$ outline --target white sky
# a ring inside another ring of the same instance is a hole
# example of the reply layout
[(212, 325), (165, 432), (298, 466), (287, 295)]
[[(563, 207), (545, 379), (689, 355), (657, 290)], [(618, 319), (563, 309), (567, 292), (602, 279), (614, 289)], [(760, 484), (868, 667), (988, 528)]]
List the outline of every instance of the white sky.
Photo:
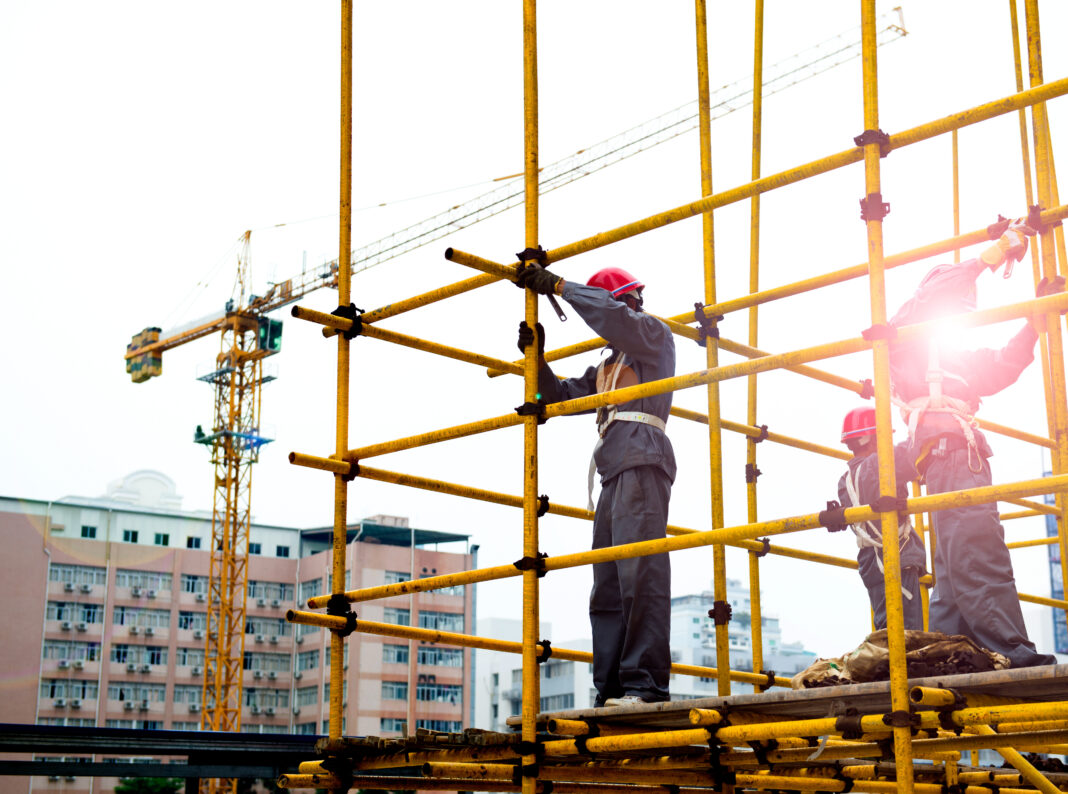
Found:
[[(48, 3), (8, 0), (0, 10), (0, 97), (5, 117), (0, 150), (0, 255), (4, 260), (0, 494), (40, 499), (102, 494), (108, 482), (138, 468), (157, 468), (175, 479), (189, 509), (210, 509), (212, 468), (192, 429), (212, 422), (212, 390), (194, 378), (210, 369), (219, 342), (213, 336), (165, 354), (163, 377), (135, 386), (124, 372), (122, 355), (131, 336), (147, 325), (171, 327), (220, 310), (232, 291), (237, 237), (251, 228), (254, 292), (337, 256), (338, 11), (333, 2)], [(356, 4), (354, 195), (354, 216), (353, 243), (370, 242), (489, 189), (489, 180), (522, 171), (521, 9), (518, 0)], [(692, 9), (688, 3), (554, 2), (539, 7), (541, 158), (544, 165), (696, 98)], [(907, 37), (880, 50), (880, 126), (890, 134), (1015, 92), (1006, 2), (906, 2)], [(280, 379), (264, 388), (263, 423), (278, 440), (265, 449), (253, 477), (253, 509), (258, 521), (299, 526), (331, 523), (332, 477), (288, 465), (288, 451), (333, 452), (335, 345), (284, 312), (284, 352), (270, 361)], [(510, 412), (522, 399), (520, 381), (364, 339), (354, 343), (350, 445), (357, 446)], [(856, 201), (865, 193), (860, 165), (763, 197), (760, 284), (773, 286), (863, 262), (867, 244)], [(541, 243), (550, 249), (699, 197), (697, 135), (692, 133), (543, 197)], [(848, 148), (863, 126), (859, 59), (764, 101), (763, 174), (771, 174)], [(855, 573), (768, 557), (762, 566), (766, 610), (782, 617), (784, 636), (827, 656), (850, 648), (867, 632), (866, 595)], [(899, 151), (883, 161), (886, 251), (891, 253), (950, 236), (952, 229), (949, 136)], [(582, 281), (604, 264), (622, 264), (647, 281), (646, 308), (669, 316), (702, 298), (700, 220), (694, 219), (559, 264), (559, 273)], [(522, 211), (513, 210), (354, 277), (353, 300), (367, 310), (474, 275), (441, 257), (448, 245), (506, 263), (523, 247)], [(407, 515), (416, 526), (470, 533), (484, 565), (507, 564), (522, 555), (520, 512), (357, 479), (350, 489), (351, 519), (378, 513)], [(1025, 211), (1016, 115), (961, 132), (962, 227), (967, 230)], [(390, 320), (383, 327), (512, 360), (522, 295), (505, 283)], [(521, 490), (521, 431), (510, 430), (367, 461), (368, 465), (511, 493)], [(760, 347), (775, 352), (856, 336), (868, 324), (866, 283), (858, 282), (769, 306), (760, 313)], [(845, 392), (784, 372), (760, 377), (759, 420), (776, 432), (835, 446), (843, 413), (859, 401)], [(767, 444), (759, 448), (761, 519), (817, 511), (833, 496), (842, 463)], [(858, 3), (844, 0), (807, 4), (768, 0), (765, 55), (768, 65), (859, 23)], [(583, 506), (588, 455), (596, 437), (589, 416), (547, 423), (541, 434), (541, 490), (559, 503)], [(707, 431), (675, 418), (668, 427), (681, 467), (672, 496), (671, 523), (710, 529)], [(709, 4), (713, 87), (751, 71), (752, 4)], [(715, 214), (719, 297), (728, 299), (748, 290), (748, 203)], [(588, 568), (544, 578), (542, 620), (553, 621), (556, 640), (587, 634)], [(749, 181), (751, 112), (745, 108), (713, 124), (716, 190)], [(1010, 390), (988, 401), (980, 416), (1038, 432), (1045, 428), (1037, 363)], [(1068, 74), (1068, 8), (1042, 4), (1046, 80)], [(725, 433), (727, 525), (745, 521), (744, 442)], [(994, 436), (996, 481), (1026, 479), (1041, 473), (1041, 455)], [(673, 554), (673, 593), (697, 592), (711, 586), (712, 551)], [(542, 547), (552, 555), (589, 548), (588, 524), (549, 516), (542, 521)], [(520, 598), (518, 580), (479, 587), (480, 615), (517, 617)], [(1028, 266), (1010, 281), (984, 276), (981, 304), (1012, 302), (1031, 294)], [(1048, 593), (1044, 550), (1013, 553), (1022, 592)], [(781, 539), (785, 544), (853, 557), (852, 538), (818, 531)], [(592, 336), (576, 316), (562, 325), (543, 307), (550, 349)], [(891, 312), (933, 261), (893, 271), (889, 277)], [(745, 385), (723, 384), (724, 418), (745, 421)], [(855, 380), (870, 376), (869, 355), (818, 365)], [(703, 369), (703, 350), (680, 339), (678, 373)], [(1064, 100), (1050, 103), (1055, 155), (1063, 148)], [(722, 324), (724, 337), (746, 341), (746, 318), (736, 313)], [(676, 405), (706, 411), (705, 391), (676, 394)], [(1039, 536), (1041, 522), (1009, 524), (1009, 539)], [(336, 293), (321, 289), (303, 303), (329, 312)], [(746, 578), (745, 554), (728, 551), (729, 574)], [(559, 373), (578, 373), (591, 359), (560, 363)], [(993, 330), (1002, 340), (1016, 327)]]

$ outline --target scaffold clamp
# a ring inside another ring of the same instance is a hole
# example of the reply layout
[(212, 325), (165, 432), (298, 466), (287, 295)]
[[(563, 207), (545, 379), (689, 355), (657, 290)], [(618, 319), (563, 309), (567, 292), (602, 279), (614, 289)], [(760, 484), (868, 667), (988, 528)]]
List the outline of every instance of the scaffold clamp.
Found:
[(350, 482), (356, 479), (360, 473), (360, 467), (357, 459), (349, 462), (350, 468), (348, 473), (340, 475), (343, 481)]
[(732, 619), (732, 607), (728, 602), (717, 600), (713, 604), (713, 608), (708, 611), (708, 616), (713, 619), (715, 625), (725, 625)]
[(1026, 221), (1026, 225), (1039, 234), (1049, 228), (1054, 228), (1062, 225), (1062, 221), (1058, 220), (1048, 223), (1043, 223), (1041, 216), (1042, 208), (1039, 204), (1028, 207), (1028, 213)]
[(542, 648), (542, 652), (536, 656), (537, 663), (541, 664), (547, 661), (552, 655), (552, 651), (551, 642), (546, 639), (541, 639), (538, 643)]
[(845, 521), (844, 514), (845, 510), (840, 503), (835, 500), (828, 500), (826, 509), (818, 514), (818, 518), (820, 525), (824, 527), (830, 532), (836, 532), (845, 530), (850, 525)]
[(988, 239), (993, 240), (999, 239), (1007, 230), (1011, 222), (1011, 220), (999, 214), (997, 221), (989, 225), (986, 230)]
[(767, 679), (765, 683), (758, 685), (760, 691), (764, 692), (775, 686), (776, 671), (772, 670), (765, 671), (761, 669), (761, 673), (765, 675)]
[(861, 385), (861, 389), (858, 395), (863, 399), (871, 399), (874, 395), (874, 387), (872, 379), (868, 378), (860, 381)]
[(961, 693), (954, 689), (947, 689), (954, 695), (954, 703), (937, 709), (940, 726), (945, 730), (954, 733), (959, 736), (962, 732), (962, 727), (951, 718), (954, 711), (965, 708), (967, 704), (966, 698)]
[(745, 469), (745, 475), (746, 483), (755, 483), (757, 479), (762, 473), (760, 469), (753, 463), (747, 463)]
[(550, 505), (549, 496), (543, 494), (538, 497), (538, 502), (537, 517), (543, 517), (548, 512)]
[(862, 148), (867, 145), (875, 143), (879, 144), (880, 148), (880, 158), (885, 158), (891, 149), (890, 142), (890, 136), (886, 133), (879, 129), (868, 129), (853, 139), (856, 146)]
[(882, 720), (884, 724), (896, 728), (916, 728), (920, 723), (920, 717), (918, 713), (911, 711), (898, 710), (884, 714)]
[(539, 578), (543, 577), (547, 572), (544, 561), (548, 558), (548, 554), (540, 551), (536, 557), (525, 556), (512, 564), (520, 571), (535, 570)]
[(884, 324), (875, 324), (862, 331), (861, 335), (866, 341), (885, 340), (891, 340), (897, 337), (897, 330), (895, 326)]
[(353, 321), (350, 330), (339, 330), (340, 334), (349, 340), (361, 334), (363, 325), (361, 316), (364, 311), (351, 303), (347, 306), (340, 305), (330, 313), (334, 315)]
[(858, 712), (856, 708), (851, 707), (846, 709), (845, 713), (835, 719), (835, 730), (841, 734), (843, 739), (855, 741), (860, 739), (864, 733), (861, 724), (862, 715)]
[(865, 198), (859, 200), (861, 208), (861, 219), (865, 221), (880, 221), (888, 215), (890, 211), (890, 203), (884, 202), (881, 192), (869, 193)]
[(351, 603), (343, 593), (334, 593), (330, 597), (327, 603), (327, 614), (336, 617), (344, 617), (346, 621), (345, 627), (341, 629), (332, 629), (339, 637), (347, 637), (355, 631), (357, 626), (357, 614), (351, 610)]
[(763, 544), (763, 548), (759, 551), (752, 552), (756, 557), (761, 558), (767, 555), (770, 551), (770, 541), (768, 537), (757, 538), (757, 540)]
[(703, 311), (705, 307), (703, 303), (695, 301), (694, 306), (695, 307), (694, 318), (698, 325), (698, 333), (697, 344), (702, 347), (706, 347), (708, 338), (720, 339), (720, 334), (717, 323), (725, 319), (724, 315), (717, 315), (707, 316)]
[(768, 428), (767, 424), (763, 424), (759, 426), (760, 433), (755, 437), (751, 437), (754, 444), (755, 443), (759, 443), (765, 440), (769, 437)]

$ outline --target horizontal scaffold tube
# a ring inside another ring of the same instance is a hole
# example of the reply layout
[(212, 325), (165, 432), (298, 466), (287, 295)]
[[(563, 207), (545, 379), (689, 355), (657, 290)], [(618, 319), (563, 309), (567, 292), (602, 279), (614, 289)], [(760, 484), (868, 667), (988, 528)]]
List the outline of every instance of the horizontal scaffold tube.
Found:
[[(435, 643), (517, 654), (522, 654), (522, 643), (449, 632), (361, 620), (355, 622), (355, 630), (363, 633), (417, 640), (421, 642)], [(290, 609), (285, 616), (288, 622), (321, 627), (332, 630), (346, 630), (350, 624), (345, 617)], [(673, 663), (669, 669), (672, 674), (687, 675), (697, 677), (713, 677), (719, 674), (715, 668)], [(552, 647), (550, 656), (570, 661), (592, 663), (593, 657), (591, 652)], [(769, 684), (769, 675), (742, 671), (730, 671), (731, 680), (752, 684)], [(790, 678), (774, 676), (772, 682), (775, 686), (789, 687)], [(539, 654), (546, 650), (539, 642), (536, 646)]]
[[(360, 466), (357, 474), (362, 478), (402, 485), (454, 496), (464, 497), (522, 509), (522, 498), (518, 496), (432, 479), (365, 466)], [(773, 544), (749, 540), (741, 540), (726, 544), (747, 550), (851, 569), (857, 569), (856, 560)], [(557, 504), (549, 501), (547, 513), (589, 521), (594, 519), (594, 512), (583, 508)], [(425, 585), (432, 582), (433, 576), (410, 583), (399, 583), (410, 588), (398, 593), (390, 592), (385, 595), (403, 594), (416, 591), (411, 587)], [(668, 524), (665, 531), (669, 535), (691, 534), (699, 530)], [(337, 466), (340, 473), (342, 468), (348, 464)], [(313, 604), (311, 608), (321, 608)]]
[[(552, 263), (583, 253), (735, 203), (863, 160), (864, 150), (859, 146), (790, 170), (759, 179), (749, 183), (593, 236), (546, 252), (547, 262)], [(927, 140), (933, 137), (1033, 105), (1068, 93), (1068, 78), (1064, 78), (890, 135), (888, 147), (892, 150)]]
[[(649, 382), (544, 406), (544, 413), (547, 418), (584, 412), (609, 404), (618, 404), (669, 392), (681, 390), (788, 367), (793, 365), (871, 349), (872, 342), (859, 337), (819, 345), (788, 353), (772, 355), (735, 364)], [(351, 461), (423, 446), (521, 424), (524, 418), (516, 413), (500, 416), (349, 450), (344, 457)], [(973, 327), (1007, 321), (1028, 316), (1068, 310), (1068, 292), (1042, 298), (956, 316), (955, 320), (962, 326)], [(928, 322), (901, 327), (897, 332), (897, 338), (904, 340), (918, 338), (932, 330), (938, 323)]]
[[(541, 780), (594, 783), (601, 782), (628, 783), (647, 785), (683, 785), (707, 787), (715, 783), (712, 773), (667, 769), (650, 769), (644, 770), (620, 768), (591, 768), (583, 766), (554, 766), (546, 764), (539, 768), (537, 778)], [(481, 781), (498, 781), (515, 779), (517, 772), (516, 766), (500, 764), (425, 764), (421, 769), (427, 778), (456, 778)]]
[[(719, 544), (727, 544), (741, 540), (754, 540), (763, 535), (784, 534), (822, 526), (820, 514), (816, 513), (650, 540), (543, 558), (537, 564), (547, 571)], [(928, 495), (909, 499), (905, 511), (912, 514), (988, 503), (1007, 496), (1046, 494), (1068, 489), (1068, 474), (1023, 481)], [(522, 571), (514, 564), (481, 569), (347, 592), (343, 595), (350, 600), (367, 600), (518, 576)], [(867, 506), (846, 509), (842, 514), (846, 524), (876, 519), (881, 515)], [(307, 602), (313, 608), (325, 608), (330, 596), (316, 596)]]

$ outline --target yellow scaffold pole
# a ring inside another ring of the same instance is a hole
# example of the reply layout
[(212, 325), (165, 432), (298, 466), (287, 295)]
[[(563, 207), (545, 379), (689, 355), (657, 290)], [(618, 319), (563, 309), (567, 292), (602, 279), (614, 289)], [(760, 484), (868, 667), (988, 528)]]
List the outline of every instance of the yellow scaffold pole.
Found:
[[(865, 140), (864, 152), (866, 196), (862, 203), (862, 213), (867, 229), (871, 315), (873, 328), (887, 328), (883, 261), (882, 220), (887, 208), (882, 199), (880, 183), (880, 159), (882, 154), (879, 137), (878, 92), (875, 17), (875, 0), (862, 0), (862, 49)], [(896, 542), (886, 542), (883, 546), (891, 700), (894, 716), (894, 752), (899, 790), (912, 794), (914, 785), (905, 650), (899, 547)], [(877, 423), (877, 447), (880, 493), (894, 498), (897, 494), (893, 448), (889, 372), (889, 341), (885, 334), (880, 339), (877, 334), (872, 347)], [(890, 510), (881, 515), (881, 530), (883, 538), (897, 538), (898, 515)]]

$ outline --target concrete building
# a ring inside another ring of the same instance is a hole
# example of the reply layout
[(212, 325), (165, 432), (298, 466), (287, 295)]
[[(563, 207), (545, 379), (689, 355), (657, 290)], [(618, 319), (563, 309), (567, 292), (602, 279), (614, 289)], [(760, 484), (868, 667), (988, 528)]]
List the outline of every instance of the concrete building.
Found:
[[(0, 652), (3, 697), (0, 722), (198, 731), (200, 724), (211, 530), (211, 513), (182, 511), (173, 482), (159, 472), (138, 471), (111, 485), (101, 498), (68, 497), (52, 502), (0, 497), (1, 590), (7, 610)], [(254, 523), (250, 529), (246, 631), (244, 638), (242, 731), (266, 733), (326, 733), (328, 718), (329, 678), (329, 632), (285, 622), (285, 611), (328, 589), (331, 528), (300, 529)], [(354, 633), (346, 643), (346, 733), (397, 737), (411, 726), (452, 732), (470, 724), (473, 707), (471, 651)], [(377, 515), (349, 527), (347, 590), (470, 569), (475, 561), (467, 536), (408, 527), (407, 519)], [(361, 619), (461, 632), (472, 626), (473, 592), (459, 588), (357, 605)], [(90, 778), (54, 780), (34, 777), (33, 790), (89, 791)], [(0, 792), (27, 792), (28, 778), (0, 778)], [(93, 791), (110, 791), (114, 779), (93, 782)]]

